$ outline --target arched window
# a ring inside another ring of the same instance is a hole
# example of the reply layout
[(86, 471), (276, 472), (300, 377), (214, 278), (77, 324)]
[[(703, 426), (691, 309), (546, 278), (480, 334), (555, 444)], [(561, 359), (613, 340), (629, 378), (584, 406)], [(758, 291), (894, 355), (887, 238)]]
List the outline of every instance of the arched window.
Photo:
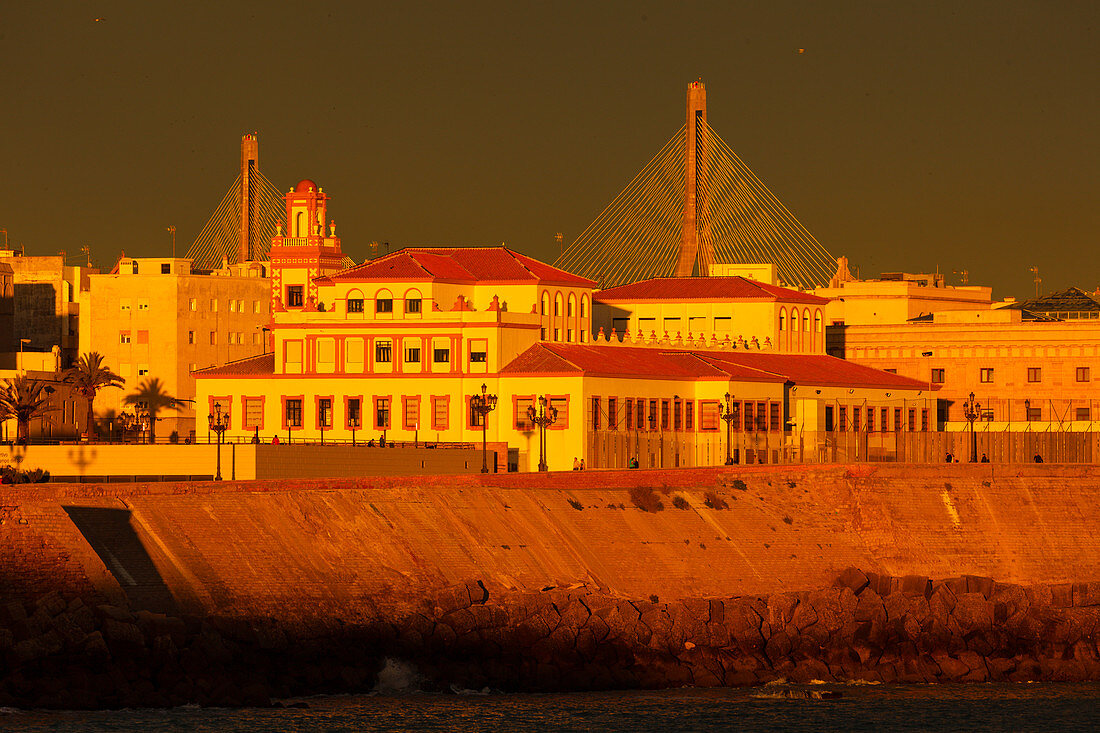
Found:
[(543, 291), (540, 304), (540, 315), (547, 315), (549, 308), (550, 299), (548, 291)]
[(299, 211), (296, 216), (295, 223), (295, 236), (301, 237), (306, 235), (304, 233), (305, 223), (305, 212)]
[(802, 317), (803, 331), (808, 332), (810, 331), (810, 326), (809, 311), (807, 308), (803, 313)]
[(406, 316), (415, 318), (420, 317), (422, 310), (422, 296), (420, 291), (414, 287), (405, 292), (404, 297), (404, 312)]
[(781, 309), (779, 316), (778, 327), (779, 331), (785, 331), (785, 309)]
[(822, 315), (820, 310), (815, 312), (814, 327), (814, 332), (820, 333), (822, 329)]
[(575, 294), (570, 293), (568, 298), (567, 305), (567, 317), (573, 317), (576, 310), (576, 298)]
[(560, 292), (555, 295), (554, 303), (553, 316), (560, 316), (562, 309), (562, 296)]
[(579, 314), (581, 318), (585, 318), (587, 314), (587, 308), (588, 296), (582, 296), (580, 303), (580, 310)]
[(376, 316), (388, 317), (392, 317), (393, 309), (393, 297), (391, 291), (385, 288), (376, 291), (375, 300), (375, 312)]

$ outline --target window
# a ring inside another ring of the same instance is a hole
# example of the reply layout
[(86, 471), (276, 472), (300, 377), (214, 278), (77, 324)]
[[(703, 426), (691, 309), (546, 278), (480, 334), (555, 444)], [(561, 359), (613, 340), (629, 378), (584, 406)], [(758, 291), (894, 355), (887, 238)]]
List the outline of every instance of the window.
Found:
[(757, 403), (756, 426), (757, 431), (762, 431), (767, 430), (766, 403), (762, 402)]
[(486, 423), (487, 417), (481, 413), (474, 409), (474, 403), (471, 397), (467, 397), (468, 419), (467, 423), (470, 428), (481, 428)]
[(189, 330), (188, 333), (188, 344), (194, 345), (195, 341), (195, 333), (193, 330)]
[(645, 430), (645, 400), (640, 398), (636, 402), (636, 421), (635, 426), (637, 430)]
[(599, 430), (601, 427), (601, 397), (592, 397), (592, 407), (591, 424), (593, 430)]
[(566, 334), (566, 341), (570, 343), (574, 341), (574, 329), (567, 329)]
[(303, 295), (303, 286), (297, 285), (287, 286), (287, 307), (302, 307), (304, 302)]
[(1077, 407), (1075, 410), (1075, 421), (1091, 421), (1091, 411), (1089, 407)]
[(390, 399), (386, 397), (379, 397), (375, 399), (375, 408), (376, 414), (375, 429), (388, 429), (390, 426)]
[(579, 317), (583, 318), (586, 317), (587, 303), (587, 296), (582, 296), (580, 303)]
[(744, 429), (747, 431), (752, 431), (754, 426), (754, 403), (746, 402), (744, 405)]
[(921, 431), (926, 432), (929, 430), (929, 410), (926, 408), (921, 408)]
[(1028, 407), (1026, 409), (1026, 420), (1030, 422), (1033, 421), (1042, 421), (1042, 411), (1041, 407)]
[(375, 359), (377, 363), (390, 363), (392, 359), (392, 342), (388, 340), (384, 341), (377, 341)]
[(258, 332), (253, 332), (252, 337), (252, 345), (261, 345), (261, 333), (257, 331)]
[(403, 423), (405, 430), (417, 430), (419, 426), (420, 400), (419, 397), (410, 397), (404, 399)]
[(826, 431), (831, 432), (835, 430), (834, 417), (834, 409), (832, 405), (826, 405), (824, 419)]
[(902, 419), (902, 408), (894, 408), (894, 415), (893, 430), (900, 432), (903, 430)]
[(625, 421), (625, 429), (629, 431), (633, 429), (634, 419), (634, 411), (633, 400), (628, 398), (625, 403), (625, 409), (624, 413)]
[(450, 348), (435, 348), (433, 351), (433, 359), (434, 363), (449, 363), (450, 359)]
[(318, 426), (325, 428), (332, 428), (332, 398), (319, 398), (317, 402), (317, 407), (318, 411), (317, 418)]
[(405, 313), (421, 313), (422, 303), (420, 298), (411, 298), (405, 300)]
[(243, 428), (250, 429), (263, 428), (263, 407), (264, 401), (262, 397), (245, 397), (243, 400), (243, 417), (244, 421)]
[(217, 312), (218, 308), (218, 301), (215, 299), (210, 299), (210, 310), (213, 312)]
[(212, 346), (217, 344), (217, 334), (214, 330), (209, 333), (209, 342)]
[(377, 298), (376, 300), (375, 307), (376, 313), (393, 313), (393, 302), (392, 298)]
[(137, 368), (137, 376), (145, 376), (149, 375), (150, 371), (149, 365), (145, 364), (139, 364)]
[(189, 311), (197, 311), (197, 299), (191, 298), (189, 301)]
[(420, 363), (421, 359), (421, 347), (406, 347), (405, 352), (405, 361), (408, 363)]
[(132, 274), (139, 274), (139, 264), (137, 261), (133, 261), (132, 264)]
[(769, 416), (770, 430), (775, 431), (779, 431), (782, 429), (781, 422), (781, 405), (777, 402), (769, 403)]
[(531, 422), (527, 411), (529, 407), (535, 406), (536, 402), (534, 397), (517, 397), (514, 402), (515, 407), (514, 412), (514, 425), (517, 430), (531, 430), (534, 424)]
[(472, 351), (470, 355), (470, 363), (485, 363), (487, 360), (487, 351)]
[(880, 431), (885, 432), (889, 430), (889, 408), (883, 407), (880, 411)]
[(649, 401), (649, 430), (654, 431), (656, 430), (658, 425), (657, 421), (658, 403), (654, 398)]
[(694, 401), (686, 401), (685, 406), (684, 429), (689, 431), (694, 430)]
[(1090, 367), (1076, 367), (1076, 381), (1080, 383), (1085, 383), (1090, 382)]
[(170, 263), (161, 263), (161, 274), (171, 274), (171, 267)]
[(943, 384), (945, 381), (945, 369), (939, 368), (937, 369), (935, 368), (931, 370), (931, 382), (935, 384)]
[(549, 397), (549, 403), (548, 407), (552, 407), (557, 410), (556, 422), (552, 426), (556, 428), (564, 429), (569, 427), (568, 412), (568, 397), (562, 396), (558, 397)]
[(838, 420), (839, 424), (838, 429), (842, 432), (847, 431), (848, 427), (847, 422), (847, 406), (839, 406), (838, 415)]
[(561, 341), (561, 329), (557, 328), (553, 328), (553, 341)]
[(731, 420), (730, 424), (733, 431), (740, 431), (742, 428), (742, 406), (739, 401), (735, 401), (728, 404), (731, 414)]
[(131, 335), (129, 331), (121, 331), (120, 334), (120, 344), (131, 344)]
[(670, 405), (669, 400), (661, 400), (660, 428), (663, 430), (668, 430), (670, 426)]
[(257, 314), (261, 313), (261, 301), (257, 300), (253, 302), (253, 314)]
[(361, 403), (361, 398), (347, 398), (347, 423), (349, 428), (358, 428), (362, 426)]
[(673, 400), (673, 430), (681, 430), (682, 426), (682, 403), (679, 399)]
[(699, 429), (702, 431), (716, 431), (719, 427), (719, 403), (712, 401), (704, 401), (700, 403), (700, 414)]
[(436, 430), (447, 430), (449, 425), (449, 397), (432, 397), (432, 427)]
[(130, 299), (120, 299), (120, 311), (127, 312), (131, 310), (131, 303)]
[(896, 374), (898, 369), (894, 368), (887, 368), (883, 370), (883, 371), (887, 373)]
[(1027, 370), (1027, 381), (1030, 383), (1038, 383), (1042, 381), (1041, 367), (1029, 367)]
[(910, 432), (915, 431), (915, 410), (911, 408), (908, 411), (908, 429)]
[(860, 432), (861, 428), (861, 412), (859, 408), (853, 408), (852, 413), (852, 427), (854, 432)]
[[(610, 430), (617, 430), (617, 398), (608, 398), (608, 411), (607, 428)], [(572, 305), (572, 301), (570, 301), (570, 308)]]
[(867, 408), (866, 413), (866, 428), (867, 432), (874, 432), (875, 428), (875, 408)]
[(993, 383), (994, 379), (994, 368), (980, 368), (980, 382), (987, 384)]
[(288, 427), (301, 427), (302, 423), (302, 400), (298, 398), (293, 399), (287, 399), (285, 402), (285, 422)]
[(228, 301), (229, 305), (229, 311), (232, 312), (236, 312), (237, 308), (237, 304), (235, 300), (231, 299)]
[(785, 311), (781, 311), (779, 316), (778, 327), (778, 331), (785, 331)]
[(349, 298), (347, 301), (347, 313), (364, 313), (364, 300), (361, 298)]

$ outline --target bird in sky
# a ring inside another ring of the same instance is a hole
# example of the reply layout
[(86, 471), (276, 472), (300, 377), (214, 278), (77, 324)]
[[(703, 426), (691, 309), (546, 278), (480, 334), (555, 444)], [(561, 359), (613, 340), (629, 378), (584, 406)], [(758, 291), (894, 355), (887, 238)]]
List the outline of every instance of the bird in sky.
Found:
[(105, 18), (101, 17), (96, 17), (98, 18), (94, 18), (94, 22), (100, 22), (105, 21)]

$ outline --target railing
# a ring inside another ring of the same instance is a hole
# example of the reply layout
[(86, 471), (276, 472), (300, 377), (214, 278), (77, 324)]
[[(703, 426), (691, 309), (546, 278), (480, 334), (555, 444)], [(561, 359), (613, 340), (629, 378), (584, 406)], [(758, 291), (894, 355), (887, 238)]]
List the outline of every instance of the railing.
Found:
[(280, 237), (278, 243), (279, 246), (307, 246), (309, 238), (307, 237)]
[[(352, 439), (325, 439), (323, 443), (317, 438), (304, 439), (296, 436), (288, 442), (284, 434), (280, 434), (278, 444), (272, 444), (269, 438), (259, 440), (261, 445), (290, 445), (297, 446), (306, 445), (322, 447), (330, 446), (404, 448), (453, 449), (469, 449), (480, 448), (480, 443), (467, 442), (415, 441), (393, 441), (386, 439), (384, 446), (379, 439), (356, 439), (353, 444)], [(137, 438), (123, 439), (96, 438), (89, 442), (75, 438), (32, 438), (31, 446), (62, 445), (127, 445), (131, 446), (146, 445), (217, 445), (216, 437), (198, 439), (182, 438), (174, 440), (170, 438), (158, 436), (155, 441)], [(223, 439), (223, 445), (246, 445), (253, 444), (253, 437), (235, 437)], [(17, 444), (12, 441), (0, 441), (0, 446), (13, 446)]]
[[(972, 440), (970, 432), (872, 431), (734, 431), (727, 452), (736, 465), (771, 464), (812, 464), (870, 462), (929, 463), (983, 461), (994, 463), (1027, 463), (1036, 461), (1062, 463), (1100, 463), (1100, 433), (1089, 431), (1015, 431), (983, 431), (979, 429)], [(641, 468), (665, 468), (722, 465), (727, 461), (726, 431), (712, 432), (666, 431), (657, 432), (600, 430), (589, 433), (586, 449), (586, 465), (591, 468), (627, 468), (635, 458)]]

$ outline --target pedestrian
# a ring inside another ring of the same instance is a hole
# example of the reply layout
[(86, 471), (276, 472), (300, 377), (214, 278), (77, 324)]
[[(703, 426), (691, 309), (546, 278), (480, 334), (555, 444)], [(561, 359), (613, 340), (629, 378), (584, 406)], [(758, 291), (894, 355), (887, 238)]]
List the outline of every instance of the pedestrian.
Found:
[(1044, 461), (1041, 455), (1041, 454), (1036, 453), (1034, 457), (1034, 462), (1037, 463), (1043, 463)]
[(988, 463), (990, 462), (988, 456), (984, 453), (983, 453), (980, 460), (981, 463)]
[(581, 465), (579, 459), (576, 457), (574, 457), (573, 466), (573, 471), (577, 471), (581, 470)]
[(273, 435), (271, 442), (272, 445), (278, 445), (280, 441), (278, 435), (276, 434), (277, 435)]
[(953, 463), (954, 461), (954, 457), (952, 453), (948, 452), (946, 455), (945, 463)]
[(581, 458), (580, 464), (580, 466), (579, 470), (584, 471), (585, 469), (585, 460)]

